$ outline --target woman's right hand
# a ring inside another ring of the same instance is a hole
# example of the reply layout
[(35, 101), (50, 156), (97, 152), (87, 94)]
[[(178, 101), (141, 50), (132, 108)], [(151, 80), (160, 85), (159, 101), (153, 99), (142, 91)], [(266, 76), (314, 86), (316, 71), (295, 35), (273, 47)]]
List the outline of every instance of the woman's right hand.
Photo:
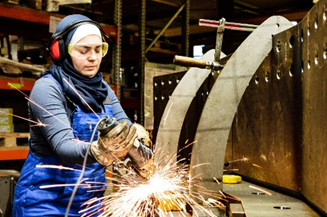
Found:
[(137, 138), (136, 128), (132, 125), (131, 127), (127, 121), (123, 121), (116, 126), (104, 135), (100, 135), (99, 140), (98, 138), (97, 142), (92, 143), (91, 151), (96, 160), (101, 164), (105, 166), (109, 166), (112, 162), (124, 159), (128, 152), (131, 148)]

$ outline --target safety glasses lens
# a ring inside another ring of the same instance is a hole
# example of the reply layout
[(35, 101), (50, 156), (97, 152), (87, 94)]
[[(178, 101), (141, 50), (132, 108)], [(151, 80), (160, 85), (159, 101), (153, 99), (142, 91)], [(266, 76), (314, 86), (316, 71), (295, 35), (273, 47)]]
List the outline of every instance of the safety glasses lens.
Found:
[(102, 43), (78, 43), (74, 45), (70, 44), (68, 46), (68, 53), (72, 56), (78, 58), (86, 58), (90, 56), (90, 55), (94, 55), (98, 58), (103, 57), (107, 54), (108, 50), (108, 45), (106, 42), (102, 42)]

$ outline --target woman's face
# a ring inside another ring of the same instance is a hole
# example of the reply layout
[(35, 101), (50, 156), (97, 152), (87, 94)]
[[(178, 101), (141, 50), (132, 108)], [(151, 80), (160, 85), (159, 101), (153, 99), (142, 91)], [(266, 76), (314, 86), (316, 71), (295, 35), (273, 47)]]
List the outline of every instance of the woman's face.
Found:
[(102, 48), (103, 44), (101, 39), (99, 36), (95, 35), (88, 35), (83, 38), (76, 43), (76, 44), (71, 47), (69, 46), (68, 51), (71, 57), (74, 68), (78, 71), (83, 75), (90, 78), (94, 77), (98, 71), (101, 63), (102, 57)]

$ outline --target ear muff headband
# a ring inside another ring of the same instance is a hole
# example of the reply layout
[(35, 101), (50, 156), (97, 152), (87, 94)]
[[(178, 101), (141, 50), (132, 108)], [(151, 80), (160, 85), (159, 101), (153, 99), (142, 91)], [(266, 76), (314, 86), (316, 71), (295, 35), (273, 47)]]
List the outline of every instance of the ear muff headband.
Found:
[(65, 48), (65, 44), (63, 38), (66, 34), (67, 34), (73, 29), (81, 25), (88, 23), (90, 23), (98, 27), (102, 34), (106, 39), (109, 39), (109, 37), (101, 27), (100, 24), (92, 20), (80, 20), (75, 22), (74, 22), (69, 25), (59, 32), (54, 34), (50, 39), (48, 45), (48, 49), (50, 53), (51, 58), (55, 61), (63, 60), (65, 57), (66, 53)]

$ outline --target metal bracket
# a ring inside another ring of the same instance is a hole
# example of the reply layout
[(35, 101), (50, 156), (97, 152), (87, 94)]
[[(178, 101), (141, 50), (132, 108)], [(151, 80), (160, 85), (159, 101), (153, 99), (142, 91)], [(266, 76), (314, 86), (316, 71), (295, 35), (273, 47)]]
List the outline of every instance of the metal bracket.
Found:
[(199, 26), (213, 27), (217, 28), (216, 44), (215, 46), (214, 61), (212, 62), (201, 59), (196, 59), (194, 58), (175, 55), (173, 62), (175, 64), (188, 67), (195, 67), (209, 69), (216, 71), (221, 70), (224, 66), (224, 65), (221, 61), (221, 54), (223, 39), (223, 34), (225, 30), (226, 29), (242, 31), (254, 31), (258, 26), (259, 25), (237, 23), (227, 22), (226, 22), (225, 18), (223, 18), (218, 21), (204, 19), (200, 19), (199, 22)]

